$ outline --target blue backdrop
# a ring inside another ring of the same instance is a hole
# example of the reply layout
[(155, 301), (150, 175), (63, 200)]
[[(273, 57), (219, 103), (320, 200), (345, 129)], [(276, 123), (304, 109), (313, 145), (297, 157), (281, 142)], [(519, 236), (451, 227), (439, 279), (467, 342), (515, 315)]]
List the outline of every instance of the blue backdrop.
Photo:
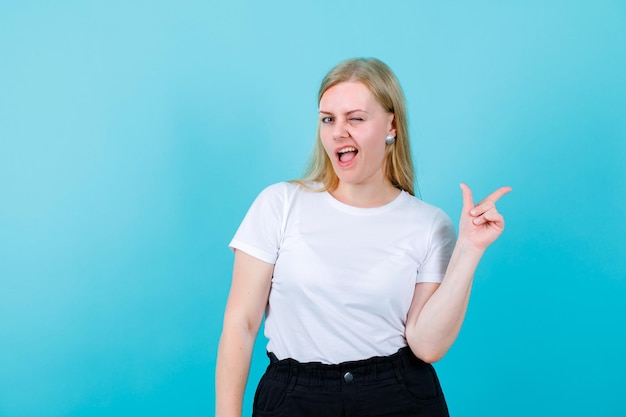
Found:
[[(404, 87), (410, 111), (410, 125), (422, 198), (457, 218), (462, 203), (458, 182), (465, 181), (481, 196), (504, 184), (515, 190), (499, 204), (508, 221), (504, 236), (490, 249), (479, 268), (467, 318), (458, 342), (437, 366), (453, 416), (499, 417), (617, 415), (626, 411), (623, 395), (626, 371), (626, 250), (626, 167), (626, 5), (619, 1), (395, 1), (168, 1), (26, 1), (0, 3), (0, 417), (213, 415), (215, 357), (233, 258), (226, 246), (255, 195), (270, 183), (299, 177), (312, 146), (316, 125), (316, 91), (324, 73), (343, 58), (378, 56), (394, 69)], [(245, 403), (248, 411), (254, 387), (266, 364), (262, 340), (258, 342)]]

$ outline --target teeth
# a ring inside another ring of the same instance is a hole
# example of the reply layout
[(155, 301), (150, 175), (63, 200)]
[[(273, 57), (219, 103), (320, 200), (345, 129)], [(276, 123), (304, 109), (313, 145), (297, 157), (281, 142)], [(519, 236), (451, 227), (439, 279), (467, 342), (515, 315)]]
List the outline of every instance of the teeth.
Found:
[(352, 152), (356, 151), (356, 148), (352, 147), (347, 147), (338, 151), (337, 153), (340, 154), (348, 152)]

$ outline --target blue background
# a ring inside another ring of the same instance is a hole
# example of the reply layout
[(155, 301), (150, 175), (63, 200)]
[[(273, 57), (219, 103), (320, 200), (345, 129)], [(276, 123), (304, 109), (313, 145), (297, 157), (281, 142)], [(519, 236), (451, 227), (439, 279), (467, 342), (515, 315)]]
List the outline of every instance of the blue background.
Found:
[[(299, 177), (312, 147), (316, 125), (316, 91), (324, 73), (340, 60), (356, 56), (375, 56), (387, 62), (399, 76), (408, 100), (421, 197), (457, 218), (462, 202), (458, 182), (467, 182), (479, 197), (504, 184), (515, 188), (499, 205), (507, 220), (507, 230), (480, 264), (466, 322), (457, 343), (437, 367), (454, 417), (618, 415), (625, 412), (626, 338), (626, 211), (626, 5), (619, 1), (414, 1), (263, 1), (4, 1), (0, 2), (0, 416), (202, 416), (213, 415), (215, 357), (233, 259), (227, 245), (256, 193), (273, 182)], [(253, 389), (265, 366), (263, 339), (258, 342), (245, 401), (248, 411)]]

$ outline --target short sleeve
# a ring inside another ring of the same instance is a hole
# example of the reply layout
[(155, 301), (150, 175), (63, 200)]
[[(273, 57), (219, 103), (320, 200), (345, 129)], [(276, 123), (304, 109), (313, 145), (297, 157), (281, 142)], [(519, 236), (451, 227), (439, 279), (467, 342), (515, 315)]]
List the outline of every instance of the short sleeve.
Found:
[(232, 250), (238, 249), (267, 263), (275, 263), (278, 256), (281, 238), (282, 221), (287, 183), (280, 183), (269, 186), (260, 193), (252, 204), (229, 245)]
[(438, 283), (442, 282), (456, 242), (456, 232), (453, 224), (449, 217), (439, 209), (433, 220), (430, 237), (430, 241), (426, 257), (418, 271), (416, 282), (433, 282)]

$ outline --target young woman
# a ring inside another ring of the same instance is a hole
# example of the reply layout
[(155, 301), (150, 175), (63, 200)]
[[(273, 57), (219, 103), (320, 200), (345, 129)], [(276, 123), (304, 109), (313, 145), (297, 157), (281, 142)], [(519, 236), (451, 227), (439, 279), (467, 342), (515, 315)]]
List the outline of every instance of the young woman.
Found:
[(385, 64), (375, 59), (350, 59), (339, 64), (326, 75), (319, 90), (319, 132), (313, 157), (305, 179), (269, 186), (256, 198), (230, 245), (235, 252), (232, 285), (226, 309), (216, 371), (217, 417), (241, 416), (243, 395), (247, 380), (253, 345), (264, 314), (270, 364), (256, 391), (252, 416), (448, 416), (447, 406), (432, 364), (443, 357), (458, 335), (467, 308), (474, 272), (484, 251), (502, 232), (505, 224), (494, 203), (511, 188), (503, 187), (475, 205), (469, 188), (462, 184), (463, 205), (457, 240), (452, 222), (442, 211), (415, 198), (413, 190), (414, 178), (403, 93), (395, 76)]

